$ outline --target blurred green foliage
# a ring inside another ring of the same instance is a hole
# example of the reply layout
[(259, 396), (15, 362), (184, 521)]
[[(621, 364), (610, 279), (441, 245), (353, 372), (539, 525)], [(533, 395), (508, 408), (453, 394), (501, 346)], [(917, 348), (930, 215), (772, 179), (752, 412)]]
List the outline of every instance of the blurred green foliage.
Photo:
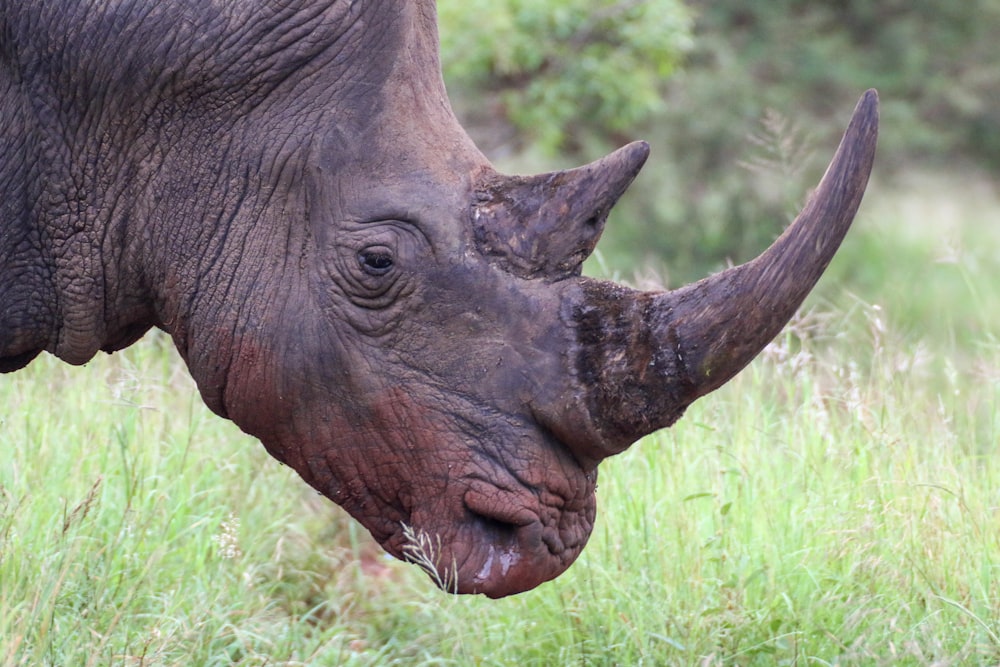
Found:
[(501, 123), (510, 123), (526, 138), (550, 152), (574, 144), (582, 133), (596, 130), (604, 134), (626, 131), (663, 108), (661, 83), (673, 71), (689, 39), (689, 13), (678, 0), (447, 0), (439, 2), (443, 64), (450, 84), (468, 99), (468, 113), (493, 114)]
[(609, 267), (628, 276), (634, 267), (652, 265), (672, 283), (697, 278), (729, 261), (740, 262), (757, 253), (780, 232), (820, 176), (859, 95), (869, 87), (879, 88), (882, 104), (882, 128), (876, 174), (882, 179), (900, 170), (952, 167), (957, 162), (988, 168), (1000, 167), (1000, 69), (995, 64), (995, 35), (1000, 34), (1000, 0), (941, 3), (930, 0), (841, 0), (824, 3), (779, 0), (763, 3), (655, 0), (612, 2), (505, 0), (499, 2), (440, 0), (445, 75), (457, 109), (476, 140), (503, 167), (538, 170), (587, 161), (633, 138), (647, 138), (654, 148), (650, 163), (613, 215), (601, 247)]
[(778, 0), (767, 3), (689, 1), (698, 15), (697, 48), (686, 65), (693, 76), (708, 75), (734, 84), (742, 80), (754, 86), (758, 104), (766, 104), (797, 115), (810, 124), (825, 126), (845, 100), (871, 86), (880, 89), (887, 129), (882, 138), (883, 161), (897, 166), (903, 161), (917, 159), (937, 161), (957, 154), (1000, 167), (1000, 70), (996, 66), (996, 37), (1000, 32), (1000, 3), (995, 0), (969, 0), (959, 3), (943, 3), (932, 0), (843, 0), (825, 3)]

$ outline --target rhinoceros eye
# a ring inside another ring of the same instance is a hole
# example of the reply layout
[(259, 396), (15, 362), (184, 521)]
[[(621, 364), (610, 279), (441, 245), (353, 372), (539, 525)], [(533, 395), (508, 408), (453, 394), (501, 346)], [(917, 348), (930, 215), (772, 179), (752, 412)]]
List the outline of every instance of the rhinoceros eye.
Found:
[(366, 273), (376, 276), (381, 276), (386, 274), (394, 267), (394, 261), (392, 253), (388, 248), (382, 247), (373, 247), (364, 249), (358, 253), (358, 260), (361, 267)]

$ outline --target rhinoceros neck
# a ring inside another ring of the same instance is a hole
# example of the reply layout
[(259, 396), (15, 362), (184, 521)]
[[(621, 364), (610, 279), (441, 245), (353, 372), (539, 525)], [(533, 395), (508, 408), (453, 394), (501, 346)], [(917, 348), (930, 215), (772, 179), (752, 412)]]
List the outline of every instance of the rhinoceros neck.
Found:
[[(0, 371), (12, 371), (22, 367), (43, 350), (57, 329), (56, 298), (43, 253), (44, 243), (39, 229), (32, 224), (30, 183), (34, 182), (34, 173), (38, 168), (38, 161), (27, 162), (28, 140), (24, 133), (0, 131)], [(17, 88), (8, 71), (0, 68), (0, 127), (23, 128), (25, 115), (24, 99), (16, 94)]]
[(0, 152), (0, 197), (3, 201), (3, 214), (0, 220), (0, 288), (4, 313), (0, 326), (0, 370), (14, 370), (45, 349), (72, 363), (85, 363), (99, 348), (115, 349), (135, 340), (151, 324), (134, 304), (128, 305), (128, 283), (120, 273), (130, 248), (121, 235), (123, 226), (114, 222), (128, 217), (130, 194), (137, 186), (123, 166), (127, 160), (114, 145), (128, 139), (124, 123), (111, 122), (97, 110), (102, 100), (94, 99), (95, 108), (79, 114), (69, 96), (60, 91), (44, 62), (35, 62), (31, 68), (5, 59), (0, 70), (0, 134), (5, 144)]

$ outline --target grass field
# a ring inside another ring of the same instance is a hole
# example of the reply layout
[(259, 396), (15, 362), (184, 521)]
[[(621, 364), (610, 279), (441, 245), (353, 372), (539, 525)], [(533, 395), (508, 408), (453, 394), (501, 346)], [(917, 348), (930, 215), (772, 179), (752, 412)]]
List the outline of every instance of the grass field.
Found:
[(675, 428), (655, 435), (601, 467), (598, 525), (584, 554), (565, 576), (524, 595), (498, 601), (443, 595), (416, 568), (388, 560), (359, 527), (266, 455), (261, 446), (206, 410), (162, 335), (77, 370), (46, 358), (0, 381), (0, 662), (4, 665), (959, 665), (1000, 663), (1000, 293), (1000, 204), (989, 185), (956, 179), (909, 182), (902, 192), (876, 187), (818, 295), (764, 355), (727, 387), (696, 404)]

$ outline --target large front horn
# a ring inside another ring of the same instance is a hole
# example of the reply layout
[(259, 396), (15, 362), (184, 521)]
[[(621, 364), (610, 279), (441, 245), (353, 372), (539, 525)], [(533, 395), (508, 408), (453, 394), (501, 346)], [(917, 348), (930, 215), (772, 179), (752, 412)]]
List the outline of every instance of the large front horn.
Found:
[(585, 438), (577, 427), (561, 428), (578, 454), (592, 460), (615, 454), (642, 436), (674, 422), (691, 402), (723, 385), (754, 358), (781, 330), (823, 273), (852, 222), (865, 191), (874, 158), (878, 124), (878, 99), (875, 91), (869, 91), (861, 98), (838, 150), (814, 194), (796, 220), (764, 253), (752, 261), (670, 292), (636, 292), (606, 282), (582, 281), (579, 294), (569, 300), (564, 317), (573, 320), (576, 330), (575, 372), (582, 388), (590, 419)]

